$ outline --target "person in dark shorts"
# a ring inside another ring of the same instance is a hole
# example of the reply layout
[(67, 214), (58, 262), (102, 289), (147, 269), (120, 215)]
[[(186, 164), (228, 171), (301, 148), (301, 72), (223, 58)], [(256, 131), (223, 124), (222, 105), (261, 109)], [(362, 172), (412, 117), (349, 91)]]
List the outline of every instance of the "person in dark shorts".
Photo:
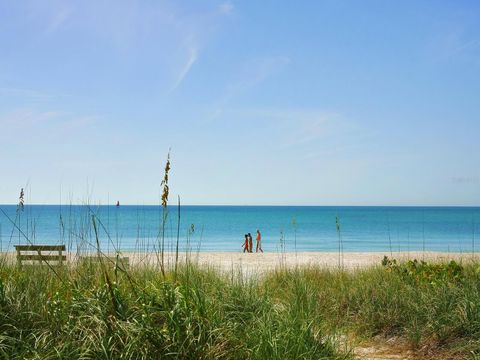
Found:
[(256, 243), (256, 252), (257, 252), (261, 251), (263, 254), (263, 250), (261, 246), (261, 234), (259, 230), (257, 228)]

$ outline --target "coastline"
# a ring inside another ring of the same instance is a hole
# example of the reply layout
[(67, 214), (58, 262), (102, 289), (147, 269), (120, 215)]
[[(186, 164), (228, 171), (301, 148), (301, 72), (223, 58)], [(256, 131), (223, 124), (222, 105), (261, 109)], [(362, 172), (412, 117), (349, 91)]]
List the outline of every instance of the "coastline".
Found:
[[(346, 252), (342, 254), (343, 261), (339, 260), (339, 252), (289, 252), (281, 253), (277, 252), (261, 253), (219, 252), (193, 252), (189, 253), (178, 252), (178, 263), (185, 263), (187, 258), (193, 263), (203, 267), (207, 267), (226, 272), (239, 272), (251, 274), (259, 274), (279, 268), (314, 267), (332, 269), (339, 269), (339, 264), (343, 263), (343, 268), (347, 270), (355, 270), (380, 265), (384, 256), (402, 261), (406, 261), (415, 259), (436, 262), (446, 262), (453, 260), (460, 262), (480, 261), (480, 253), (439, 252), (431, 251), (422, 252), (412, 251), (410, 252), (365, 252)], [(120, 257), (128, 257), (130, 265), (134, 267), (141, 266), (154, 266), (159, 263), (160, 254), (152, 253), (121, 252)], [(167, 268), (174, 266), (176, 254), (172, 252), (164, 252), (164, 263)], [(10, 261), (15, 261), (16, 252), (1, 252), (0, 258)], [(68, 263), (74, 264), (78, 258), (78, 254), (66, 253)], [(96, 253), (82, 253), (81, 256), (96, 256)], [(115, 257), (115, 253), (103, 253), (104, 256)]]
[[(223, 271), (241, 270), (243, 272), (260, 274), (281, 267), (289, 268), (302, 267), (317, 267), (331, 269), (338, 269), (339, 265), (339, 254), (335, 252), (309, 252), (263, 253), (235, 253), (221, 252), (203, 253), (190, 253), (190, 259), (201, 266), (208, 266)], [(457, 253), (437, 252), (392, 252), (392, 256), (389, 252), (345, 252), (343, 255), (343, 268), (349, 270), (355, 270), (380, 265), (383, 258), (386, 256), (402, 261), (406, 261), (414, 259), (437, 262), (446, 262), (453, 260), (460, 262), (469, 262), (480, 259), (480, 254)], [(165, 255), (166, 262), (169, 263), (175, 255), (170, 253)], [(131, 254), (125, 253), (124, 256), (132, 256), (133, 263), (135, 263), (136, 254)], [(185, 252), (179, 256), (181, 260), (185, 261)]]

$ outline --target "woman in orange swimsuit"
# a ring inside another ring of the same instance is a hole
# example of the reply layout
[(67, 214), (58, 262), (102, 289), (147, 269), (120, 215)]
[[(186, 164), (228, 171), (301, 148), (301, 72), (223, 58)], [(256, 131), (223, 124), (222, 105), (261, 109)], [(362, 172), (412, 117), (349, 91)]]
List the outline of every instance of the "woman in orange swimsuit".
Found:
[(243, 252), (246, 253), (244, 252), (249, 252), (249, 239), (247, 234), (245, 234), (245, 241), (243, 245), (244, 248)]
[(249, 232), (248, 234), (249, 250), (250, 253), (254, 252), (253, 251), (252, 240), (253, 242), (251, 234)]

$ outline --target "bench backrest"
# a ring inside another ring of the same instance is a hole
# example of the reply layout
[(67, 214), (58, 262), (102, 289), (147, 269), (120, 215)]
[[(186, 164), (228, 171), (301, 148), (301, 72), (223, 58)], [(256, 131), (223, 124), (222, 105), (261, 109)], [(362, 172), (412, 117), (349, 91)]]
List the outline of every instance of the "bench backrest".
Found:
[(65, 245), (14, 245), (17, 253), (17, 263), (20, 265), (25, 262), (27, 262), (30, 264), (44, 264), (47, 262), (51, 265), (63, 265), (63, 262), (66, 261), (66, 257), (63, 253), (66, 249)]

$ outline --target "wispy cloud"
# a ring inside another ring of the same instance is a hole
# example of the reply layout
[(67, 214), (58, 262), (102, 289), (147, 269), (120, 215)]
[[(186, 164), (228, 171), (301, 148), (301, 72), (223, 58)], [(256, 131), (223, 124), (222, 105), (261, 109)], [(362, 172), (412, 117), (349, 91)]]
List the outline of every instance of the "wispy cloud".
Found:
[(181, 16), (176, 14), (172, 14), (170, 21), (174, 29), (177, 29), (179, 36), (179, 42), (184, 48), (182, 52), (187, 54), (187, 57), (175, 74), (175, 79), (168, 93), (175, 91), (187, 77), (193, 66), (199, 58), (202, 49), (207, 41), (207, 38), (214, 32), (212, 24), (221, 17), (233, 13), (234, 5), (229, 0), (219, 5), (218, 10), (213, 11), (209, 10), (202, 12)]
[(319, 108), (310, 108), (286, 107), (279, 104), (277, 107), (271, 108), (235, 108), (227, 107), (221, 116), (225, 121), (238, 122), (242, 121), (243, 126), (239, 128), (248, 132), (252, 129), (259, 129), (263, 144), (280, 153), (293, 153), (300, 158), (311, 159), (327, 156), (336, 156), (340, 154), (354, 154), (359, 151), (359, 147), (371, 143), (376, 137), (375, 131), (367, 129), (357, 122), (348, 118), (340, 112)]
[(67, 118), (63, 123), (63, 132), (72, 132), (82, 128), (88, 128), (93, 126), (99, 122), (103, 117), (99, 115), (83, 115), (79, 116), (72, 116)]
[(285, 56), (274, 56), (270, 57), (266, 57), (253, 59), (247, 62), (244, 68), (240, 74), (242, 81), (238, 84), (243, 88), (247, 88), (261, 82), (268, 77), (273, 74), (278, 72), (284, 68), (291, 63), (290, 57)]
[(0, 116), (0, 125), (2, 129), (2, 134), (8, 140), (12, 139), (17, 133), (19, 137), (23, 137), (28, 134), (36, 136), (42, 133), (47, 133), (50, 135), (57, 135), (61, 136), (70, 135), (74, 135), (77, 130), (92, 127), (102, 117), (98, 115), (77, 115), (58, 110), (42, 111), (26, 108), (15, 110)]
[(361, 150), (360, 148), (373, 140), (376, 136), (374, 131), (367, 129), (338, 112), (327, 111), (319, 109), (279, 109), (280, 114), (276, 123), (283, 128), (282, 132), (283, 137), (280, 141), (282, 149), (290, 151), (294, 149), (298, 151), (304, 159), (312, 159), (327, 156), (336, 156), (340, 154), (348, 154), (352, 156)]
[[(90, 43), (97, 44), (101, 43), (96, 53), (97, 58), (117, 57), (122, 59), (122, 65), (133, 66), (151, 67), (152, 81), (159, 81), (154, 85), (159, 94), (165, 95), (179, 88), (191, 73), (194, 66), (199, 60), (206, 45), (218, 30), (222, 20), (234, 11), (234, 4), (228, 0), (221, 0), (212, 4), (203, 3), (195, 6), (169, 0), (148, 2), (136, 1), (116, 1), (112, 0), (100, 1), (66, 2), (55, 0), (27, 2), (28, 16), (18, 12), (17, 17), (25, 21), (35, 31), (30, 33), (31, 39), (40, 45), (42, 41), (54, 41), (59, 48), (63, 48), (63, 43), (75, 39), (85, 39), (80, 46)], [(11, 25), (8, 30), (13, 33), (21, 30), (19, 25)], [(44, 34), (60, 34), (66, 35), (55, 39)], [(83, 53), (82, 56), (88, 58), (91, 54)], [(59, 54), (64, 57), (69, 54)], [(19, 20), (11, 23), (18, 24)]]
[(232, 2), (228, 1), (224, 2), (225, 3), (220, 4), (219, 9), (221, 13), (228, 15), (232, 13), (234, 9), (234, 6)]
[(19, 109), (0, 116), (0, 124), (2, 127), (4, 132), (8, 132), (8, 130), (16, 130), (27, 129), (40, 124), (44, 124), (49, 121), (53, 120), (57, 118), (63, 114), (63, 112), (57, 111), (37, 111), (30, 109)]
[(476, 39), (472, 40), (466, 41), (465, 42), (458, 44), (458, 46), (454, 48), (453, 47), (452, 53), (454, 54), (458, 54), (464, 52), (475, 51), (480, 49), (480, 40)]
[(26, 89), (10, 87), (0, 87), (0, 96), (5, 97), (11, 97), (20, 98), (32, 101), (45, 101), (54, 99), (59, 96), (54, 95), (44, 92), (30, 89)]
[(68, 8), (64, 7), (58, 11), (56, 12), (50, 21), (47, 28), (46, 32), (48, 33), (52, 33), (54, 32), (62, 26), (70, 16), (71, 12), (72, 11)]
[(289, 108), (281, 107), (277, 108), (267, 108), (247, 109), (229, 112), (229, 116), (233, 114), (235, 118), (252, 119), (256, 122), (263, 122), (262, 126), (268, 126), (269, 123), (272, 129), (277, 129), (280, 134), (288, 136), (281, 140), (282, 147), (285, 148), (312, 143), (347, 130), (347, 123), (340, 113), (316, 109)]
[(339, 113), (331, 113), (319, 111), (297, 111), (288, 113), (290, 121), (296, 124), (291, 134), (292, 135), (289, 140), (285, 142), (284, 146), (289, 147), (308, 144), (327, 138), (329, 136), (335, 136), (344, 131), (344, 121)]
[(190, 48), (188, 52), (188, 58), (186, 62), (179, 73), (177, 78), (169, 92), (172, 92), (180, 86), (180, 85), (186, 77), (197, 60), (198, 56), (198, 51), (194, 48)]
[(268, 57), (253, 59), (244, 64), (243, 68), (238, 70), (238, 75), (227, 86), (223, 95), (216, 104), (210, 120), (215, 119), (223, 113), (225, 107), (236, 97), (261, 83), (271, 76), (281, 71), (292, 62), (290, 58), (285, 56), (276, 56), (274, 57)]
[(430, 44), (430, 49), (435, 56), (435, 60), (449, 60), (460, 61), (472, 63), (480, 63), (480, 40), (467, 31), (467, 30), (464, 26), (460, 26), (438, 36), (438, 38)]

